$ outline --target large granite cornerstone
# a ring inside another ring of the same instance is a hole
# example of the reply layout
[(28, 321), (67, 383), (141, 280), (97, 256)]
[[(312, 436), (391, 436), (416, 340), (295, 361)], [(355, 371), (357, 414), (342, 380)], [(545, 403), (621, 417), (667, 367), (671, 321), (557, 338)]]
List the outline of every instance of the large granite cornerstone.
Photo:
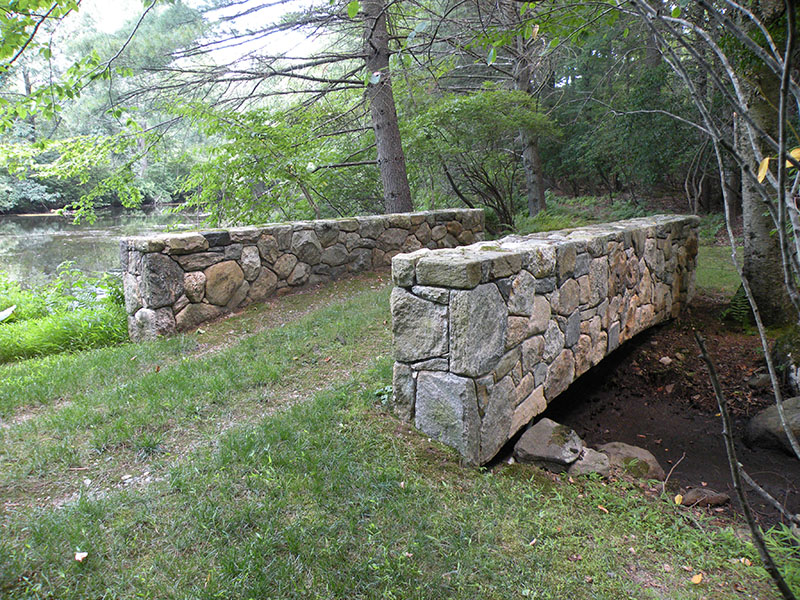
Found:
[(655, 324), (676, 316), (693, 295), (699, 218), (687, 216), (658, 216), (479, 243), (453, 249), (423, 250), (396, 255), (392, 260), (394, 287), (391, 298), (394, 341), (394, 405), (397, 412), (423, 432), (458, 450), (469, 464), (483, 464), (491, 460), (503, 445), (576, 379), (631, 337)]
[(124, 239), (121, 243), (121, 257), (129, 333), (132, 340), (137, 341), (188, 330), (253, 302), (261, 302), (274, 294), (389, 265), (395, 255), (420, 249), (449, 248), (472, 243), (483, 238), (484, 216), (481, 209), (455, 209), (435, 211), (299, 222)]

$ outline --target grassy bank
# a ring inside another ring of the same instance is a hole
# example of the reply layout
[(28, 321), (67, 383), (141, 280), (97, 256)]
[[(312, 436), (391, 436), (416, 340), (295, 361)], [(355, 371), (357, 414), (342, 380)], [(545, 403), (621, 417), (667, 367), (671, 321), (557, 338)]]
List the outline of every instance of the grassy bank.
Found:
[(0, 498), (0, 597), (15, 598), (696, 598), (773, 597), (753, 549), (735, 526), (688, 514), (660, 495), (660, 489), (628, 482), (549, 476), (533, 467), (505, 465), (485, 471), (461, 468), (456, 454), (398, 422), (384, 407), (391, 374), (386, 276), (374, 275), (256, 307), (236, 318), (207, 326), (202, 333), (0, 366)]
[(66, 264), (61, 266), (54, 281), (45, 286), (31, 289), (23, 287), (0, 272), (0, 364), (37, 356), (45, 356), (68, 351), (73, 352), (117, 344), (127, 340), (127, 320), (120, 281), (110, 276), (100, 277), (87, 277)]

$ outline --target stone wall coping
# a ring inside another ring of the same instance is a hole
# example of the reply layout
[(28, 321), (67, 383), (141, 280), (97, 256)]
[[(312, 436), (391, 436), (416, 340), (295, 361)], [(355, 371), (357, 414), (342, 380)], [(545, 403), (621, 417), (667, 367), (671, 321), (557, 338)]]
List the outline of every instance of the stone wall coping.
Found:
[(176, 255), (192, 253), (205, 250), (218, 244), (213, 243), (213, 238), (230, 234), (229, 242), (254, 242), (261, 235), (265, 233), (311, 230), (334, 226), (346, 231), (352, 226), (353, 231), (357, 230), (362, 223), (380, 224), (387, 228), (392, 227), (394, 221), (398, 221), (398, 226), (407, 228), (412, 224), (419, 224), (427, 217), (431, 216), (438, 220), (460, 220), (465, 217), (483, 220), (483, 209), (440, 209), (436, 210), (390, 215), (369, 215), (308, 221), (280, 222), (236, 227), (209, 229), (200, 229), (170, 233), (129, 236), (122, 239), (139, 252), (163, 252)]
[(674, 227), (697, 226), (701, 220), (696, 215), (660, 215), (641, 217), (620, 221), (525, 235), (511, 235), (495, 241), (483, 241), (455, 248), (435, 249), (424, 248), (411, 253), (400, 254), (392, 258), (393, 284), (403, 287), (418, 285), (471, 289), (481, 284), (514, 275), (525, 269), (530, 271), (538, 278), (551, 276), (555, 272), (558, 249), (574, 245), (576, 252), (589, 252), (596, 257), (606, 252), (605, 245), (609, 242), (624, 242), (627, 235), (646, 234), (650, 228), (657, 237), (666, 237)]

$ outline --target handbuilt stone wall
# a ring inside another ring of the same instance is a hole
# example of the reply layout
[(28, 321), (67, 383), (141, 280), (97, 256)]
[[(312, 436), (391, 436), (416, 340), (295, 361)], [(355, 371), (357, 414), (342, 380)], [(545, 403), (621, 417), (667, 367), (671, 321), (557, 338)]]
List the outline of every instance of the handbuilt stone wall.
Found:
[(448, 248), (483, 240), (484, 216), (481, 209), (457, 209), (412, 213), (298, 222), (123, 239), (121, 243), (121, 258), (129, 334), (132, 340), (137, 341), (194, 329), (201, 324), (254, 302), (261, 302), (276, 293), (390, 265), (394, 255), (424, 248)]
[(496, 242), (477, 243), (457, 249), (421, 250), (395, 256), (392, 260), (394, 287), (391, 298), (394, 341), (394, 407), (401, 416), (427, 435), (457, 449), (469, 464), (486, 464), (515, 435), (576, 379), (627, 340), (651, 326), (675, 316), (693, 295), (697, 248), (697, 217), (658, 216), (520, 237), (510, 236)]

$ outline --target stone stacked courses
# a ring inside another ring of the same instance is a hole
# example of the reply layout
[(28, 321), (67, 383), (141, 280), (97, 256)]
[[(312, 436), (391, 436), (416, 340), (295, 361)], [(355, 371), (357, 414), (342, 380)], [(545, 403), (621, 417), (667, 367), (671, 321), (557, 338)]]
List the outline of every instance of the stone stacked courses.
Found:
[(483, 240), (484, 216), (481, 209), (453, 209), (447, 210), (288, 223), (122, 239), (120, 247), (129, 334), (132, 340), (139, 341), (191, 330), (206, 322), (255, 302), (262, 302), (274, 294), (280, 294), (295, 288), (322, 283), (348, 275), (389, 266), (394, 255), (424, 248), (450, 248)]
[(391, 297), (394, 357), (393, 404), (397, 413), (427, 435), (455, 448), (469, 464), (484, 464), (577, 378), (631, 337), (653, 325), (676, 316), (693, 295), (699, 218), (688, 216), (658, 216), (526, 236), (515, 236), (454, 249), (420, 250), (395, 256), (391, 261), (394, 287)]

